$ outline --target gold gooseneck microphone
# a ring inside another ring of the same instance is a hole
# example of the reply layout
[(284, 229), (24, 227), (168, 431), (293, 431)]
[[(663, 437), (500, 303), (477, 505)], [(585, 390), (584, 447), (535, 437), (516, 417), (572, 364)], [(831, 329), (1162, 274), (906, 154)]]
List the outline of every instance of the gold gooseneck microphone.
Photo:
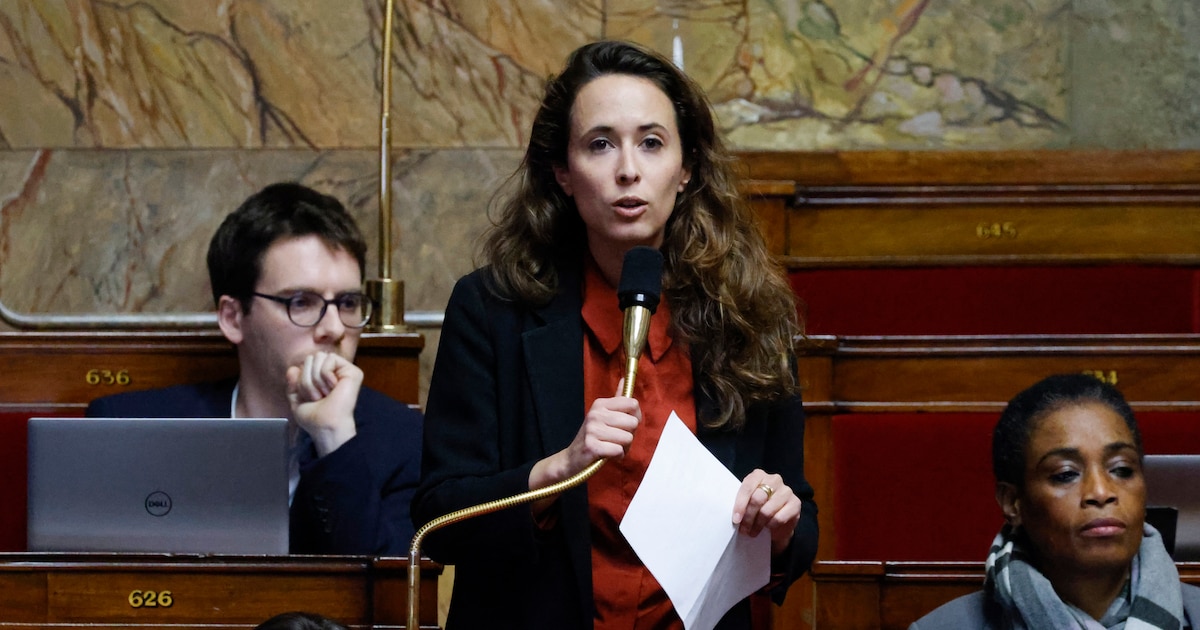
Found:
[[(638, 246), (625, 253), (618, 291), (619, 304), (624, 313), (623, 338), (626, 366), (621, 396), (632, 397), (639, 360), (648, 335), (650, 319), (660, 301), (663, 260), (660, 251), (649, 247)], [(550, 496), (574, 487), (585, 481), (603, 465), (605, 459), (598, 459), (571, 477), (548, 486), (516, 495), (461, 509), (434, 519), (417, 530), (411, 542), (408, 563), (408, 608), (407, 629), (412, 630), (419, 628), (419, 604), (420, 550), (424, 537), (429, 533), (444, 526)]]

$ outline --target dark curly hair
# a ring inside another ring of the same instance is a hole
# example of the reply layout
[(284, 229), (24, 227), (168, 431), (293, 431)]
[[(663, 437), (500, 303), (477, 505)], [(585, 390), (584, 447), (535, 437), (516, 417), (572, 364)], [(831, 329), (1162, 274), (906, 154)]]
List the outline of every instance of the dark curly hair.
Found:
[(671, 308), (673, 333), (690, 347), (693, 362), (706, 380), (698, 385), (720, 404), (716, 417), (699, 419), (709, 427), (741, 427), (747, 405), (795, 393), (794, 367), (790, 361), (793, 339), (800, 331), (795, 299), (778, 262), (770, 255), (752, 213), (737, 189), (731, 158), (718, 136), (710, 106), (701, 88), (663, 56), (633, 43), (603, 41), (582, 46), (571, 55), (563, 72), (549, 80), (522, 163), (494, 202), (493, 227), (486, 236), (482, 252), (499, 295), (535, 306), (547, 303), (558, 289), (556, 262), (576, 258), (586, 249), (586, 231), (573, 199), (565, 194), (554, 177), (553, 167), (566, 165), (572, 105), (581, 88), (598, 77), (617, 74), (643, 78), (655, 84), (672, 102), (682, 146), (683, 167), (692, 174), (665, 226), (662, 250), (664, 257), (663, 298)]
[(290, 611), (276, 615), (256, 626), (255, 630), (347, 630), (345, 626), (323, 615), (301, 611)]

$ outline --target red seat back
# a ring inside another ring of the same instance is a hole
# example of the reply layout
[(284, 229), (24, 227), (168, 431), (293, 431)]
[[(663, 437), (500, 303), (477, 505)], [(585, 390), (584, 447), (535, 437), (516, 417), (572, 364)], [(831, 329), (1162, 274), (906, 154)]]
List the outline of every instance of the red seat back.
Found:
[(28, 441), (27, 434), (27, 422), (30, 417), (81, 415), (77, 412), (15, 411), (0, 412), (0, 507), (0, 551), (25, 551), (27, 546), (26, 526), (27, 522)]
[(809, 334), (864, 335), (927, 335), (1200, 333), (1200, 270), (1170, 266), (1111, 265), (1094, 267), (1066, 266), (884, 268), (795, 270), (789, 273), (793, 289), (802, 302), (801, 308)]
[[(994, 497), (994, 479), (991, 469), (991, 431), (998, 416), (984, 413), (857, 413), (833, 417), (835, 546), (837, 560), (978, 561), (985, 557), (990, 542), (1003, 522)], [(1146, 453), (1153, 454), (1200, 453), (1200, 412), (1144, 412), (1137, 414)]]

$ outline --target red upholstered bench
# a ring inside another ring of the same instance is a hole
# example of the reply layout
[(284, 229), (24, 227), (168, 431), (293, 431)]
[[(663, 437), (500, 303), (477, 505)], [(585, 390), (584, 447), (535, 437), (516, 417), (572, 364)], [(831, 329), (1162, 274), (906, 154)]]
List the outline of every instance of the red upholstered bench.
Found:
[(1200, 333), (1200, 269), (1162, 265), (1044, 266), (1006, 267), (942, 267), (791, 270), (791, 286), (801, 300), (807, 333), (845, 335), (924, 335)]
[(30, 417), (82, 415), (78, 412), (14, 411), (0, 412), (0, 507), (0, 551), (25, 551), (27, 544), (26, 530), (27, 516), (27, 422)]
[[(991, 470), (990, 441), (997, 414), (973, 413), (858, 413), (836, 416), (832, 419), (834, 475), (835, 550), (837, 560), (979, 561), (985, 557), (989, 544), (1003, 521), (993, 496), (994, 482)], [(1146, 412), (1137, 413), (1146, 452), (1162, 454), (1200, 453), (1200, 412)]]

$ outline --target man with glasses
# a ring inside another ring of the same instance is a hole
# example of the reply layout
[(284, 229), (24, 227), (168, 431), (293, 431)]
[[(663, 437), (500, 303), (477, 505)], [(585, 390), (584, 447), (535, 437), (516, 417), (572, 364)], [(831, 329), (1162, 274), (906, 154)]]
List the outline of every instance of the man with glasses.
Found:
[(408, 507), (420, 475), (421, 421), (419, 414), (401, 403), (363, 386), (363, 372), (353, 362), (362, 328), (371, 318), (373, 304), (362, 292), (366, 245), (357, 226), (340, 202), (299, 184), (274, 184), (251, 196), (221, 224), (210, 244), (207, 261), (220, 330), (237, 348), (239, 378), (226, 381), (120, 394), (92, 401), (86, 415), (100, 417), (289, 417), (292, 436), (290, 542), (291, 552), (406, 556), (413, 529)]

